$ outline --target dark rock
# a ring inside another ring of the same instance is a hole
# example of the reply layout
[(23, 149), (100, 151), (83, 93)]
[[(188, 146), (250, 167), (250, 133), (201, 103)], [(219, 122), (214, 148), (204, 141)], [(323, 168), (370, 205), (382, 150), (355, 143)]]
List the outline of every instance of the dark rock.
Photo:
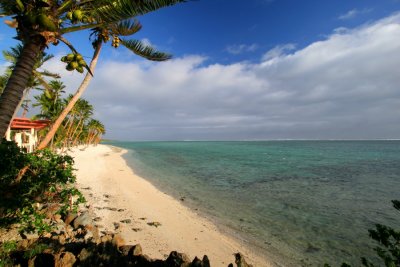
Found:
[(28, 266), (31, 267), (50, 266), (54, 266), (55, 264), (55, 262), (54, 255), (53, 255), (49, 253), (40, 253), (33, 258), (28, 261)]
[(138, 256), (133, 256), (131, 260), (133, 262), (133, 266), (154, 267), (164, 267), (166, 266), (164, 262), (159, 260), (154, 261), (149, 257), (146, 255), (140, 255)]
[(232, 263), (231, 263), (227, 266), (230, 267), (234, 267)]
[(99, 231), (97, 227), (93, 224), (89, 224), (85, 226), (85, 230), (86, 228), (87, 232), (91, 232), (92, 233), (92, 237), (96, 240), (100, 238), (99, 233)]
[(38, 239), (39, 237), (40, 236), (36, 233), (26, 233), (20, 232), (20, 235), (22, 239), (27, 239), (29, 240), (34, 239)]
[(72, 267), (76, 261), (75, 255), (70, 252), (64, 252), (57, 255), (56, 254), (55, 261), (55, 267)]
[(28, 246), (29, 248), (30, 243), (28, 239), (25, 239), (21, 240), (18, 244), (18, 249), (21, 250), (27, 250)]
[(125, 211), (125, 209), (119, 209), (116, 211), (121, 212)]
[(125, 256), (129, 256), (130, 254), (131, 248), (132, 250), (133, 245), (123, 245), (125, 246), (121, 246), (119, 249), (121, 253)]
[(116, 230), (120, 228), (120, 223), (114, 222), (113, 224), (114, 226), (115, 231)]
[(91, 255), (91, 253), (85, 248), (83, 248), (79, 254), (78, 257), (79, 261), (82, 262), (86, 261)]
[(188, 256), (186, 254), (177, 252), (178, 251), (172, 251), (165, 262), (167, 267), (189, 267), (191, 262)]
[(77, 229), (79, 227), (85, 227), (87, 225), (94, 224), (92, 219), (88, 212), (84, 212), (74, 220), (73, 223), (74, 228)]
[(65, 234), (62, 234), (58, 235), (58, 240), (61, 245), (64, 245), (66, 242), (66, 238)]
[(119, 221), (122, 223), (127, 223), (125, 224), (131, 223), (131, 219), (126, 219)]
[(207, 255), (204, 255), (202, 260), (203, 264), (203, 267), (210, 267), (210, 265), (211, 267), (210, 262)]
[(115, 235), (114, 236), (112, 240), (112, 244), (114, 245), (118, 248), (124, 245), (125, 245), (125, 240), (120, 236), (122, 235), (117, 234)]
[(140, 244), (136, 244), (138, 245), (124, 245), (120, 247), (119, 246), (119, 250), (123, 253), (122, 254), (129, 257), (142, 255), (142, 248)]
[(244, 256), (240, 253), (236, 253), (234, 254), (235, 258), (235, 262), (237, 266), (238, 267), (252, 267), (252, 265), (248, 264), (245, 260)]
[(101, 237), (101, 242), (104, 243), (111, 242), (113, 238), (112, 235), (108, 234), (105, 235)]
[(320, 248), (314, 246), (310, 244), (308, 244), (308, 246), (306, 250), (306, 253), (314, 253), (320, 251)]
[(146, 223), (150, 226), (153, 226), (157, 228), (157, 227), (161, 226), (161, 223), (159, 222), (150, 222)]
[(199, 258), (195, 257), (191, 264), (191, 267), (203, 267), (203, 266), (202, 262)]
[(46, 210), (45, 215), (47, 219), (53, 219), (56, 214), (56, 213), (60, 208), (60, 204), (55, 203), (50, 205), (46, 208)]

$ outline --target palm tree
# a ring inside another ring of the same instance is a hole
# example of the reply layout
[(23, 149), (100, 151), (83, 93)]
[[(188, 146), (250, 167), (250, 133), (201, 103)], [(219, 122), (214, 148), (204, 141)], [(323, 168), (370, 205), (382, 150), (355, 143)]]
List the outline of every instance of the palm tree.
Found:
[(2, 75), (0, 75), (0, 97), (5, 87), (8, 80), (8, 75), (4, 74)]
[[(39, 145), (37, 149), (41, 149), (45, 148), (56, 133), (65, 118), (72, 109), (75, 104), (87, 88), (92, 78), (99, 57), (103, 42), (107, 42), (110, 38), (110, 36), (113, 36), (112, 46), (116, 48), (118, 47), (120, 43), (134, 53), (149, 60), (156, 61), (165, 61), (172, 57), (168, 54), (157, 51), (150, 46), (138, 40), (125, 40), (120, 38), (120, 36), (129, 36), (139, 31), (142, 27), (138, 21), (134, 20), (126, 20), (117, 24), (113, 24), (94, 28), (91, 35), (95, 37), (93, 44), (95, 50), (90, 65), (89, 70), (82, 82), (80, 86), (63, 111), (57, 121), (52, 124), (48, 133), (41, 143)], [(67, 56), (63, 59), (67, 61)]]
[[(38, 56), (34, 65), (31, 76), (29, 77), (28, 82), (26, 89), (28, 90), (35, 87), (40, 85), (47, 89), (48, 88), (48, 84), (45, 79), (47, 77), (58, 79), (60, 78), (60, 75), (56, 73), (53, 73), (47, 70), (40, 70), (41, 67), (48, 61), (54, 57), (53, 55), (42, 52)], [(3, 51), (3, 56), (5, 60), (12, 64), (8, 67), (5, 74), (9, 77), (15, 67), (18, 60), (21, 56), (23, 47), (21, 44), (18, 44), (14, 47), (10, 48), (10, 50)]]
[(38, 89), (42, 90), (42, 94), (35, 96), (36, 102), (33, 106), (36, 107), (40, 107), (40, 114), (37, 114), (35, 117), (52, 121), (55, 121), (61, 112), (63, 107), (62, 101), (61, 94), (64, 93), (65, 85), (61, 81), (57, 80), (53, 80), (48, 84), (48, 88)]
[[(56, 45), (61, 41), (68, 45), (76, 56), (78, 53), (74, 48), (63, 36), (64, 34), (89, 29), (109, 29), (113, 27), (118, 31), (121, 26), (135, 25), (130, 19), (164, 7), (187, 1), (185, 0), (95, 0), (78, 1), (74, 0), (45, 1), (33, 0), (0, 0), (0, 15), (16, 18), (8, 24), (17, 28), (17, 37), (23, 44), (21, 56), (17, 62), (0, 99), (0, 138), (4, 135), (26, 87), (37, 57), (50, 44)], [(113, 45), (118, 47), (119, 41), (128, 47), (138, 50), (139, 54), (148, 54), (145, 52), (157, 52), (137, 41), (116, 39), (113, 35)], [(76, 64), (80, 61), (73, 64), (68, 61), (68, 69), (76, 69), (81, 72), (84, 66), (90, 73), (90, 70), (86, 63)], [(100, 41), (108, 41), (110, 34), (105, 31), (102, 36), (105, 37)], [(128, 32), (133, 29), (128, 27)]]
[[(55, 121), (61, 112), (63, 108), (63, 104), (61, 94), (64, 93), (65, 85), (61, 81), (57, 80), (53, 80), (48, 83), (47, 88), (37, 88), (43, 92), (40, 95), (34, 96), (36, 103), (33, 104), (34, 107), (40, 107), (40, 113), (34, 116), (35, 118), (46, 119), (50, 121)], [(51, 142), (53, 145), (54, 138), (52, 138)], [(44, 136), (42, 131), (40, 136)]]
[(90, 119), (93, 114), (93, 107), (88, 101), (83, 99), (79, 99), (76, 106), (78, 110), (78, 123), (76, 128), (72, 135), (74, 138), (72, 145), (73, 146), (76, 144), (81, 134), (84, 129), (86, 122)]
[(87, 136), (86, 141), (85, 141), (87, 145), (92, 144), (96, 144), (101, 140), (101, 136), (105, 134), (105, 128), (103, 124), (99, 121), (95, 119), (91, 119), (88, 123), (87, 125), (87, 129), (88, 133)]
[[(53, 55), (47, 54), (43, 52), (39, 54), (37, 58), (32, 72), (28, 80), (28, 83), (23, 93), (23, 96), (19, 104), (14, 113), (14, 116), (19, 109), (22, 105), (24, 100), (28, 94), (30, 90), (35, 87), (40, 85), (46, 89), (49, 89), (49, 85), (45, 79), (45, 77), (60, 78), (60, 76), (47, 70), (40, 70), (40, 69), (44, 63), (53, 58)], [(10, 64), (6, 70), (5, 74), (2, 77), (4, 83), (4, 87), (17, 63), (18, 60), (21, 56), (23, 46), (19, 44), (9, 50), (3, 51), (3, 56)]]

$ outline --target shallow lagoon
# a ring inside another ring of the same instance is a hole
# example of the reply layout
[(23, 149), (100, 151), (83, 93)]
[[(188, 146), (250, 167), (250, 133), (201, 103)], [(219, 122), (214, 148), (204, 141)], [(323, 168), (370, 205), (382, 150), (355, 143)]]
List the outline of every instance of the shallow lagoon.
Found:
[(261, 141), (259, 142), (113, 142), (109, 144), (129, 149), (131, 153), (125, 157), (138, 174), (150, 181), (163, 191), (178, 198), (184, 197), (186, 204), (199, 210), (248, 242), (279, 264), (285, 266), (320, 266), (326, 262), (336, 265), (344, 261), (358, 265), (360, 256), (374, 255), (371, 249), (374, 244), (368, 237), (367, 229), (373, 228), (375, 223), (383, 223), (399, 227), (400, 217), (391, 206), (390, 199), (400, 199), (400, 141)]

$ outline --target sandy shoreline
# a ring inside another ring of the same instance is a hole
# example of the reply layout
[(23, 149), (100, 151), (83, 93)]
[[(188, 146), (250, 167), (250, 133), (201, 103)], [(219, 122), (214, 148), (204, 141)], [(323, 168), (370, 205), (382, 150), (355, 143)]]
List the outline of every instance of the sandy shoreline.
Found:
[(245, 255), (249, 263), (256, 267), (273, 266), (260, 255), (256, 254), (242, 245), (236, 240), (219, 232), (215, 225), (188, 208), (178, 201), (155, 188), (151, 183), (138, 176), (134, 172), (126, 163), (122, 156), (127, 151), (111, 146), (100, 145), (82, 150), (76, 149), (70, 154), (74, 157), (77, 177), (77, 186), (84, 194), (94, 214), (101, 218), (97, 223), (102, 231), (112, 231), (120, 233), (127, 243), (134, 244), (140, 243), (144, 251), (148, 256), (156, 258), (164, 258), (173, 250), (186, 253), (192, 260), (195, 256), (201, 257), (206, 254), (209, 258), (212, 266), (227, 266), (230, 262), (234, 263), (233, 253), (240, 252)]

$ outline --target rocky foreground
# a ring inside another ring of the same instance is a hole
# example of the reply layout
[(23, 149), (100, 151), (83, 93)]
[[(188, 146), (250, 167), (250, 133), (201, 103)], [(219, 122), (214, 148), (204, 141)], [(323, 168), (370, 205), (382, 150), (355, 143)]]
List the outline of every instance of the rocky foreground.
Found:
[[(131, 245), (125, 243), (124, 239), (118, 234), (98, 230), (94, 220), (87, 210), (78, 215), (70, 212), (64, 219), (59, 215), (54, 215), (51, 219), (54, 223), (54, 227), (52, 232), (40, 237), (22, 235), (22, 239), (16, 242), (16, 249), (11, 252), (9, 256), (10, 261), (8, 264), (12, 266), (27, 266), (31, 267), (40, 266), (128, 266), (169, 267), (207, 267), (212, 266), (211, 260), (205, 255), (200, 259), (196, 257), (191, 260), (186, 254), (172, 251), (166, 259), (153, 259), (145, 255), (140, 244)], [(234, 256), (237, 267), (243, 267), (252, 266), (247, 264), (242, 254), (236, 253)], [(227, 266), (234, 266), (232, 263)]]

